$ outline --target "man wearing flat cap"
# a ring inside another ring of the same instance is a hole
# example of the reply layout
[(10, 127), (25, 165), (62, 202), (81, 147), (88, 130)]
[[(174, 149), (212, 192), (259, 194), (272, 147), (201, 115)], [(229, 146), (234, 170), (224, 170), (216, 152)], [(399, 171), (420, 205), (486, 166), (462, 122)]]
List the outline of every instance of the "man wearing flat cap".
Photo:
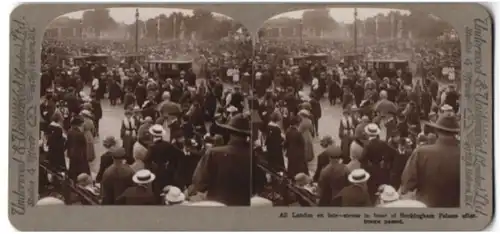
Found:
[(461, 163), (460, 152), (460, 143), (455, 137), (460, 132), (460, 126), (454, 114), (441, 114), (435, 123), (426, 123), (434, 128), (438, 137), (435, 143), (431, 145), (424, 145), (415, 149), (409, 159), (403, 172), (400, 190), (401, 194), (403, 195), (409, 192), (416, 191), (416, 199), (424, 203), (429, 207), (460, 207), (460, 167)]
[(347, 178), (349, 172), (345, 164), (342, 163), (342, 152), (339, 146), (334, 145), (329, 148), (329, 153), (328, 155), (330, 160), (329, 164), (324, 167), (321, 171), (318, 182), (320, 198), (319, 201), (319, 206), (332, 206), (334, 198), (344, 187), (348, 185)]
[(132, 180), (134, 173), (133, 169), (129, 165), (125, 163), (126, 159), (126, 153), (125, 149), (120, 147), (115, 149), (111, 150), (111, 154), (113, 159), (113, 164), (106, 169), (103, 174), (101, 183), (102, 195), (102, 205), (115, 205), (117, 201), (116, 200), (127, 188), (133, 185)]
[(248, 139), (251, 135), (250, 116), (243, 114), (237, 114), (230, 120), (228, 124), (217, 124), (222, 128), (229, 132), (230, 138), (226, 145), (211, 148), (201, 159), (193, 175), (193, 192), (207, 192), (207, 199), (223, 203), (228, 206), (249, 206), (251, 193), (250, 189), (251, 185), (251, 148)]

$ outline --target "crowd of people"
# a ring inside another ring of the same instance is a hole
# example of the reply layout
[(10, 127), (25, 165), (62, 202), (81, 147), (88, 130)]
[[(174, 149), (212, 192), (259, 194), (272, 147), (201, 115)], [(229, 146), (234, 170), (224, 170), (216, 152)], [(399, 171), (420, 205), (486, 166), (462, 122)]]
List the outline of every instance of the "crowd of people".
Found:
[[(322, 49), (308, 44), (302, 47), (282, 46), (282, 42), (262, 41), (255, 58), (261, 58), (256, 65), (255, 87), (258, 99), (253, 106), (260, 119), (257, 143), (254, 148), (255, 155), (259, 155), (262, 173), (254, 173), (254, 180), (260, 182), (256, 192), (280, 205), (327, 206), (375, 206), (398, 201), (399, 205), (435, 207), (458, 207), (460, 200), (459, 95), (455, 84), (442, 84), (433, 72), (417, 78), (409, 69), (394, 69), (384, 73), (363, 63), (364, 60), (332, 62), (326, 59), (317, 61), (309, 60), (289, 65), (285, 61), (287, 56), (295, 56), (299, 50), (303, 54), (333, 51), (335, 47)], [(341, 114), (336, 136), (325, 135), (320, 137), (321, 129), (331, 129), (333, 125), (319, 126), (320, 118), (333, 118), (322, 113), (327, 106), (337, 106)], [(319, 141), (323, 152), (316, 152), (314, 145)]]
[[(109, 60), (97, 61), (86, 61), (79, 65), (70, 60), (61, 65), (47, 59), (42, 72), (41, 131), (40, 151), (46, 166), (52, 173), (63, 175), (90, 196), (98, 199), (99, 204), (108, 205), (120, 204), (135, 205), (183, 204), (196, 205), (250, 205), (250, 167), (250, 143), (247, 139), (250, 135), (250, 118), (247, 98), (234, 74), (241, 73), (242, 77), (250, 76), (248, 41), (222, 43), (215, 42), (198, 43), (191, 54), (197, 69), (172, 68), (166, 74), (135, 61), (131, 65), (124, 62), (109, 65)], [(124, 113), (119, 136), (114, 136), (100, 129), (99, 123), (104, 114), (102, 102), (107, 98), (111, 106), (122, 105)], [(45, 58), (63, 53), (57, 50), (74, 51), (90, 50), (94, 53), (103, 53), (117, 47), (118, 43), (104, 44), (94, 47), (90, 44), (65, 44), (61, 42), (45, 43)], [(55, 177), (45, 170), (41, 170), (40, 194), (46, 194), (52, 192)], [(99, 169), (94, 176), (89, 166), (98, 156), (100, 162)], [(95, 142), (100, 142), (106, 150), (99, 156), (95, 150)], [(171, 57), (173, 51), (179, 47), (171, 46), (162, 50)], [(72, 202), (70, 197), (65, 202), (90, 203), (79, 198)], [(155, 48), (145, 46), (141, 51), (155, 51)], [(227, 70), (232, 70), (229, 78)], [(224, 158), (231, 158), (229, 162)]]
[[(345, 54), (352, 53), (349, 43), (277, 41), (260, 40), (254, 48), (250, 41), (170, 42), (142, 45), (137, 53), (149, 60), (191, 60), (193, 64), (185, 68), (156, 69), (139, 60), (128, 61), (120, 58), (129, 53), (128, 44), (117, 42), (86, 42), (44, 41), (42, 52), (40, 153), (45, 170), (41, 170), (40, 187), (41, 201), (53, 201), (54, 173), (65, 178), (103, 205), (144, 205), (267, 206), (373, 206), (458, 207), (460, 199), (459, 121), (460, 117), (459, 92), (453, 80), (443, 85), (444, 73), (460, 69), (456, 61), (458, 47), (444, 43), (441, 47), (419, 46), (403, 49), (388, 45), (369, 46), (361, 56), (353, 60), (344, 59)], [(383, 72), (363, 62), (364, 58), (404, 54), (418, 65), (413, 69), (408, 66), (401, 69), (391, 67)], [(105, 113), (104, 102), (123, 111), (120, 134), (115, 137), (103, 130), (99, 123)], [(106, 54), (108, 59), (79, 62), (60, 58), (83, 54)], [(335, 127), (321, 125), (321, 118), (332, 118), (339, 126), (335, 134), (323, 134), (323, 130)], [(291, 57), (322, 53), (327, 57), (308, 57), (296, 63)], [(342, 113), (337, 121), (325, 112), (325, 106)], [(64, 199), (66, 204), (90, 202), (69, 196)], [(99, 170), (92, 173), (90, 165), (99, 157)], [(96, 142), (105, 148), (105, 152), (96, 152)]]

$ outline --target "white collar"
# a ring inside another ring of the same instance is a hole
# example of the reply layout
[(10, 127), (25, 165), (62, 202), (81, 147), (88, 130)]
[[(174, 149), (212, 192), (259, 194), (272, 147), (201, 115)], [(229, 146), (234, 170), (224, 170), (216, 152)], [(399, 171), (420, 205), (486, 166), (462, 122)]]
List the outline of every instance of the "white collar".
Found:
[(269, 126), (279, 127), (277, 123), (273, 122), (269, 122), (268, 125)]
[(51, 122), (49, 125), (51, 126), (60, 127), (62, 126), (58, 123), (56, 122)]

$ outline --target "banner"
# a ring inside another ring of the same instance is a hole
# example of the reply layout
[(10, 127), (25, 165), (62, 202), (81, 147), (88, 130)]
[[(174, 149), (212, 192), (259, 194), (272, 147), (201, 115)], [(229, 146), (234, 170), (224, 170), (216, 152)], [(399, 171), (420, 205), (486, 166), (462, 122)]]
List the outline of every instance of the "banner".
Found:
[(379, 15), (375, 16), (375, 37), (377, 41), (379, 37), (379, 32), (378, 34), (379, 28), (379, 16), (377, 16)]

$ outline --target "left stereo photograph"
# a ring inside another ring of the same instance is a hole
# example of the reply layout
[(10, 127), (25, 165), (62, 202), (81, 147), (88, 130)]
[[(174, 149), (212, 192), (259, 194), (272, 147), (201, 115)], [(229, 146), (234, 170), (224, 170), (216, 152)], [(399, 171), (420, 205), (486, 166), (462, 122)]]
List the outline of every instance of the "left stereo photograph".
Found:
[(228, 16), (202, 9), (146, 8), (98, 8), (68, 13), (53, 20), (45, 31), (42, 45), (40, 99), (40, 142), (39, 198), (37, 205), (65, 204), (73, 205), (250, 206), (252, 194), (251, 125), (251, 105), (249, 101), (251, 95), (252, 53), (252, 40), (245, 27)]

